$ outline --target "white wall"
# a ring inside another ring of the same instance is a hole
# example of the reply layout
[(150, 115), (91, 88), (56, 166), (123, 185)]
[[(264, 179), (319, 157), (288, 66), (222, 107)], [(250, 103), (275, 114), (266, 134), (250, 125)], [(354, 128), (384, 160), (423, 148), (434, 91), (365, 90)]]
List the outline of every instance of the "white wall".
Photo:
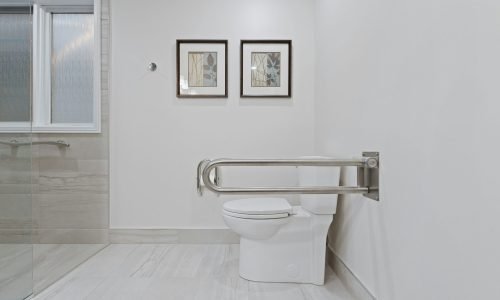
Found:
[(349, 196), (342, 201), (330, 239), (335, 251), (379, 299), (500, 299), (500, 216), (500, 197), (497, 190), (500, 185), (497, 156), (500, 151), (500, 89), (500, 2), (491, 0), (468, 1), (464, 0), (378, 1), (318, 0), (316, 10), (317, 64), (316, 72), (317, 148), (320, 154), (357, 154), (364, 150), (381, 151), (381, 203)]
[[(184, 0), (173, 1), (151, 0), (139, 2), (135, 0), (113, 0), (111, 4), (112, 22), (111, 161), (111, 228), (213, 228), (224, 227), (220, 211), (224, 197), (217, 198), (212, 195), (201, 198), (197, 196), (195, 187), (196, 165), (201, 159), (209, 157), (293, 156), (311, 154), (313, 149), (314, 77), (314, 9), (312, 1), (296, 0), (251, 1), (241, 0)], [(175, 94), (175, 41), (186, 38), (229, 39), (229, 99), (176, 99)], [(245, 100), (239, 98), (239, 55), (240, 39), (293, 39), (293, 98), (275, 100), (263, 99)], [(150, 73), (146, 68), (151, 61), (158, 63), (158, 72)], [(287, 175), (277, 181), (293, 181), (292, 176)]]

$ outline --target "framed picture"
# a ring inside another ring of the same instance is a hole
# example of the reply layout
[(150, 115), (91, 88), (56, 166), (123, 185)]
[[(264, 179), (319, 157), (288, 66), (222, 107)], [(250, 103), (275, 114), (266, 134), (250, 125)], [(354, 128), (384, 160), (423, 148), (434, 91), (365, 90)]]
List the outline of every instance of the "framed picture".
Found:
[(291, 97), (292, 50), (292, 44), (291, 40), (242, 40), (240, 52), (240, 93), (241, 97)]
[(182, 98), (204, 98), (227, 97), (227, 40), (177, 40), (176, 48), (177, 72), (177, 97)]

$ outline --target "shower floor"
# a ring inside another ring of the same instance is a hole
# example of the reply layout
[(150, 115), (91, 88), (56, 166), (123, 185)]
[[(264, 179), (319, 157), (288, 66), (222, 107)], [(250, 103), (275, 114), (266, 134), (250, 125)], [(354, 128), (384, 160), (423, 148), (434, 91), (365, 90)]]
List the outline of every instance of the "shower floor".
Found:
[(33, 249), (31, 244), (0, 244), (0, 299), (21, 299), (31, 294), (32, 290), (32, 263)]
[(239, 245), (196, 245), (174, 244), (170, 245), (132, 244), (113, 244), (104, 249), (33, 299), (39, 300), (118, 299), (173, 299), (178, 300), (182, 299), (219, 300), (230, 299), (261, 300), (272, 299), (301, 300), (305, 299), (318, 300), (349, 300), (354, 299), (331, 270), (327, 270), (327, 281), (325, 285), (261, 283), (247, 281), (238, 276), (238, 265)]

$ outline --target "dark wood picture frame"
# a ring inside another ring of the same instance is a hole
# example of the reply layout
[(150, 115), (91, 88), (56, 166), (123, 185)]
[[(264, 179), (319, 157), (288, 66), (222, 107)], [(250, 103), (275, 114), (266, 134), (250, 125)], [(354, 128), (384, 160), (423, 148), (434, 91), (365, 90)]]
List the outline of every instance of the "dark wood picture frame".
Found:
[[(241, 40), (240, 45), (240, 97), (247, 98), (290, 98), (292, 95), (292, 40)], [(288, 61), (287, 59), (288, 67), (288, 73), (286, 77), (288, 81), (287, 93), (282, 95), (264, 95), (266, 94), (258, 95), (252, 95), (244, 94), (244, 46), (247, 44), (263, 44), (267, 45), (272, 44), (284, 44), (288, 45)]]
[[(228, 40), (216, 39), (212, 40), (206, 39), (177, 39), (176, 42), (176, 94), (178, 98), (228, 98)], [(181, 69), (180, 54), (181, 56), (180, 50), (181, 44), (224, 44), (224, 78), (223, 80), (224, 84), (224, 94), (181, 94), (181, 77), (180, 73)]]

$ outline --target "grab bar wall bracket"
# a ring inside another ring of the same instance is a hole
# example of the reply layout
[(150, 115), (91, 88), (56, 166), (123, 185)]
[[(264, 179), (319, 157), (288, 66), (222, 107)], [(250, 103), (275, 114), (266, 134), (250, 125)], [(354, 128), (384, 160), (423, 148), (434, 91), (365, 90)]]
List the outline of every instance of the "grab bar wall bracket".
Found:
[[(203, 160), (198, 165), (198, 178), (197, 185), (199, 194), (202, 195), (201, 184), (202, 179), (206, 188), (218, 194), (363, 194), (364, 196), (374, 200), (379, 201), (379, 169), (380, 165), (378, 152), (363, 152), (362, 157), (353, 159), (315, 158), (279, 159), (227, 159)], [(283, 187), (221, 187), (218, 175), (214, 175), (213, 181), (210, 175), (212, 171), (224, 166), (288, 166), (349, 167), (357, 167), (357, 186), (309, 186), (299, 187), (295, 186)]]
[(362, 195), (366, 197), (374, 200), (379, 201), (379, 152), (363, 152), (362, 154), (363, 158), (366, 158), (366, 166), (362, 167), (358, 167), (357, 174), (357, 180), (358, 186), (364, 187), (368, 187), (368, 192)]

